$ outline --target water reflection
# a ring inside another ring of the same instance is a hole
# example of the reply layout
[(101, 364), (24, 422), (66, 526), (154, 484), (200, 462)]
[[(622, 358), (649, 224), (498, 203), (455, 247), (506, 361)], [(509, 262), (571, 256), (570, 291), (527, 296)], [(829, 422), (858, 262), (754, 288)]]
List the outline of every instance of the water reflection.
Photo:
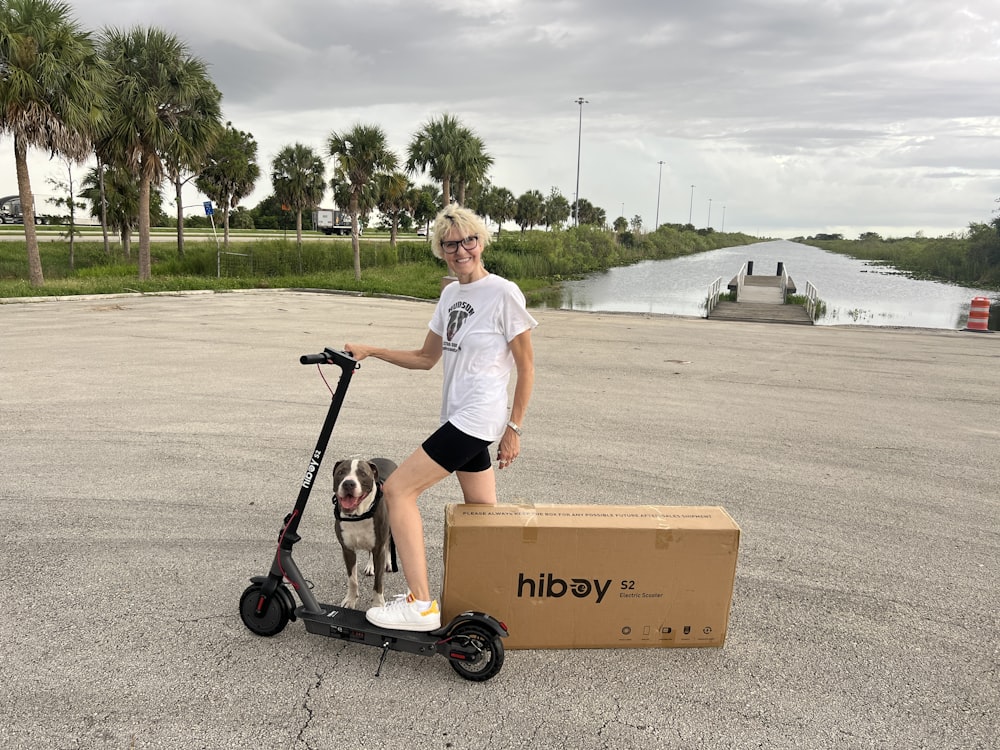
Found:
[(588, 278), (564, 283), (561, 309), (615, 312), (641, 312), (703, 317), (709, 285), (718, 277), (722, 277), (724, 288), (747, 260), (753, 260), (756, 275), (775, 274), (779, 261), (784, 263), (800, 294), (804, 293), (807, 280), (815, 286), (826, 305), (826, 312), (816, 325), (861, 325), (959, 329), (965, 327), (970, 303), (974, 296), (986, 296), (996, 301), (997, 293), (929, 281), (912, 279), (890, 267), (876, 265), (802, 244), (781, 240), (752, 245), (723, 249), (670, 260), (642, 262), (633, 266), (616, 268)]

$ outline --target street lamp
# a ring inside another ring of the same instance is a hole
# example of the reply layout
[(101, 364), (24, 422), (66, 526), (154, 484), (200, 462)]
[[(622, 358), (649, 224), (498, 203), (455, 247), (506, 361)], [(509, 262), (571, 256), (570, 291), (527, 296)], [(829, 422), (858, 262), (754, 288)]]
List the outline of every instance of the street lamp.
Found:
[(654, 232), (656, 231), (659, 225), (658, 217), (659, 213), (662, 178), (662, 169), (664, 161), (660, 160), (658, 163), (659, 167), (658, 186), (656, 210), (654, 228)]
[(581, 96), (575, 101), (579, 106), (578, 146), (578, 154), (576, 180), (575, 207), (575, 226), (579, 226), (579, 186), (580, 164), (580, 159), (582, 140), (582, 109), (584, 104), (589, 102)]
[(693, 201), (694, 191), (695, 185), (691, 184), (691, 195), (689, 209), (689, 220), (688, 224), (693, 226), (692, 222), (693, 208)]
[(722, 214), (722, 219), (721, 232), (724, 233), (725, 221), (726, 206), (724, 204)]
[(708, 217), (707, 221), (706, 228), (707, 229), (711, 227), (711, 214), (712, 200), (710, 197), (708, 200)]

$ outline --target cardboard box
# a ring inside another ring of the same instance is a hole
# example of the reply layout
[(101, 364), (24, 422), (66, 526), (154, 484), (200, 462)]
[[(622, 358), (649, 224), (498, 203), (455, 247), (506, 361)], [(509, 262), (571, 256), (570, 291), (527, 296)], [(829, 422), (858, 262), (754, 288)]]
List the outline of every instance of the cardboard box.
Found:
[(722, 507), (547, 505), (486, 505), (448, 505), (446, 507), (442, 605), (443, 623), (466, 609), (485, 612), (504, 622), (511, 633), (504, 646), (511, 649), (673, 647), (722, 646), (726, 636), (741, 530)]

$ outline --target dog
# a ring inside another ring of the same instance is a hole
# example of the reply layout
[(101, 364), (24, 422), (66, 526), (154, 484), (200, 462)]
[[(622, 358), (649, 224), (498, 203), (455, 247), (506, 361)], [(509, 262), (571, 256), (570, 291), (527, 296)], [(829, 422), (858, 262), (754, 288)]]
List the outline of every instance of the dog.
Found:
[(365, 575), (374, 575), (373, 606), (385, 606), (383, 579), (385, 572), (396, 572), (398, 568), (389, 524), (388, 509), (383, 501), (381, 485), (396, 468), (396, 464), (389, 459), (379, 458), (368, 460), (354, 458), (338, 461), (333, 468), (334, 494), (332, 500), (334, 506), (336, 535), (341, 545), (348, 576), (348, 592), (340, 606), (356, 609), (359, 600), (358, 551), (365, 550), (371, 553)]

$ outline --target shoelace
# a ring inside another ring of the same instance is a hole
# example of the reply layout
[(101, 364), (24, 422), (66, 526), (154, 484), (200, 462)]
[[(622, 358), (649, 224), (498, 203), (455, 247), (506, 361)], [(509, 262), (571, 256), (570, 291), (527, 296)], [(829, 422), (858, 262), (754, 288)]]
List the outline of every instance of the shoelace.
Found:
[(395, 595), (392, 600), (385, 605), (386, 609), (399, 606), (406, 604), (407, 594)]

